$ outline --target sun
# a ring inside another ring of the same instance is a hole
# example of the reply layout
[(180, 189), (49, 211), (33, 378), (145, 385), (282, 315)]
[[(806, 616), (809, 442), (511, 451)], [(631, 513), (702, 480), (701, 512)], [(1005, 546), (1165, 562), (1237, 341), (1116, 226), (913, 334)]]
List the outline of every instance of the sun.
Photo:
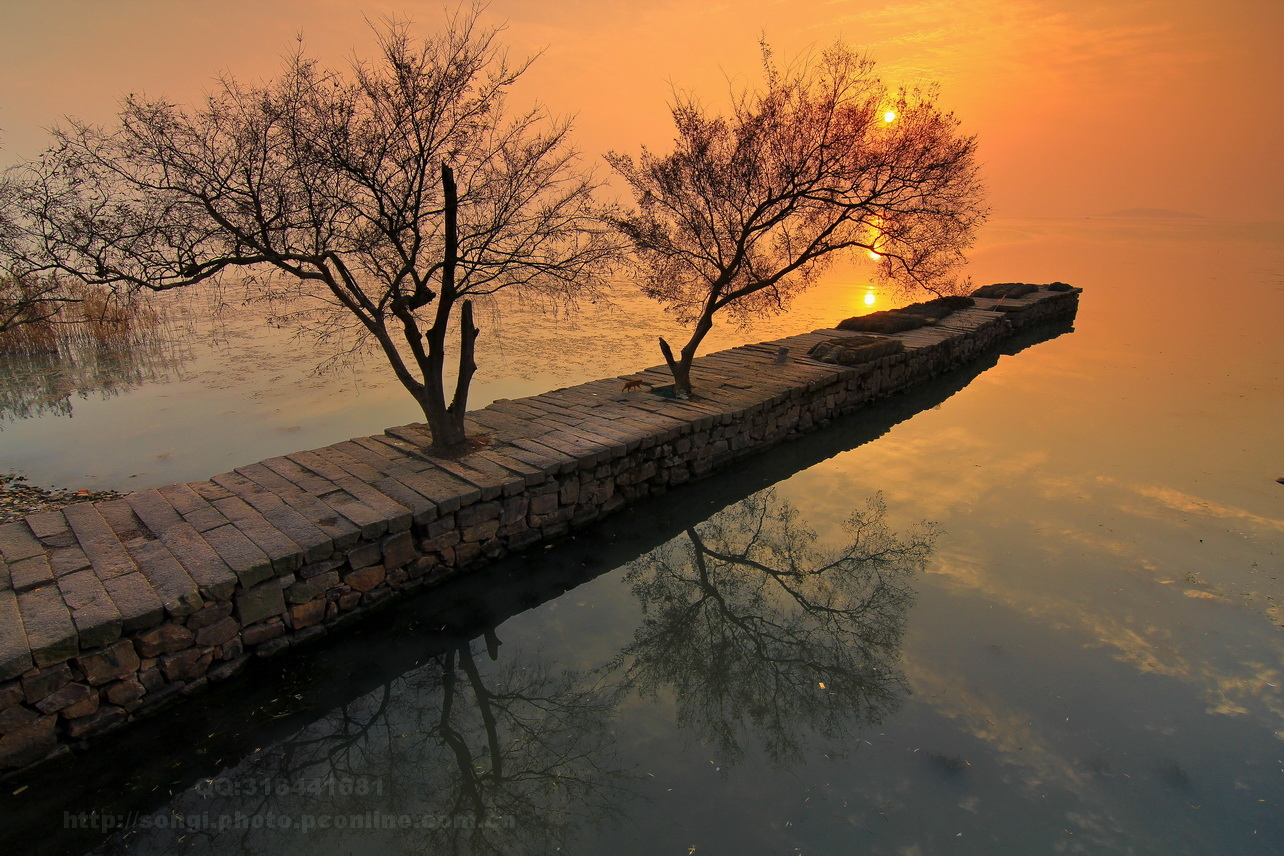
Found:
[(888, 110), (883, 113), (883, 121), (886, 123), (890, 123), (894, 121), (897, 117), (897, 113), (893, 110)]

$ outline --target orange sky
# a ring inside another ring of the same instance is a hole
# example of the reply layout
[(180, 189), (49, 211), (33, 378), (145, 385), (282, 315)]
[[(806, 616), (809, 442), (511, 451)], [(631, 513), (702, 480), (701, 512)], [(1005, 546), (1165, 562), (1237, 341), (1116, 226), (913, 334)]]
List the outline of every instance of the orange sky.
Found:
[[(731, 80), (756, 80), (757, 40), (764, 33), (783, 58), (840, 38), (867, 49), (893, 81), (939, 81), (942, 104), (960, 115), (967, 130), (978, 135), (995, 216), (1084, 216), (1134, 208), (1164, 208), (1230, 219), (1284, 220), (1284, 115), (1279, 94), (1284, 82), (1284, 3), (1279, 0), (1006, 0), (894, 2), (883, 0), (752, 0), (699, 4), (656, 0), (493, 0), (486, 15), (509, 24), (506, 40), (518, 54), (544, 49), (521, 92), (563, 113), (576, 113), (579, 144), (592, 157), (612, 148), (633, 152), (642, 142), (663, 149), (668, 138), (666, 103), (673, 85), (718, 99)], [(272, 74), (300, 31), (313, 54), (337, 64), (354, 50), (369, 56), (371, 39), (362, 17), (398, 13), (430, 29), (442, 16), (442, 2), (351, 0), (0, 0), (0, 124), (4, 163), (40, 150), (46, 128), (68, 114), (91, 120), (109, 119), (119, 95), (134, 90), (190, 102), (223, 70), (247, 80)]]

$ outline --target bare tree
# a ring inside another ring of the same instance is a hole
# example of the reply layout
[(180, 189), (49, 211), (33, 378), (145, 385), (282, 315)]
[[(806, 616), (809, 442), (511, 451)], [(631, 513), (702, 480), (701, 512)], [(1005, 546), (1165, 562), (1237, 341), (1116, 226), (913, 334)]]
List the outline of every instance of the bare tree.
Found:
[(663, 338), (659, 344), (675, 380), (675, 392), (683, 398), (691, 393), (690, 365), (717, 312), (742, 317), (784, 309), (790, 298), (813, 281), (840, 252), (863, 251), (876, 258), (882, 279), (942, 293), (952, 288), (950, 273), (959, 263), (985, 213), (974, 158), (976, 139), (959, 134), (957, 120), (934, 105), (934, 92), (892, 91), (874, 74), (874, 64), (840, 43), (823, 52), (817, 61), (780, 70), (763, 44), (764, 87), (735, 93), (729, 117), (712, 115), (692, 96), (678, 96), (672, 110), (677, 135), (673, 152), (660, 157), (644, 149), (638, 159), (612, 152), (606, 159), (631, 186), (639, 208), (614, 220), (635, 249), (644, 291), (695, 328), (677, 358)]
[[(617, 243), (593, 204), (594, 180), (577, 169), (578, 155), (569, 143), (569, 121), (552, 121), (540, 108), (509, 116), (504, 96), (530, 63), (510, 63), (497, 41), (498, 30), (482, 28), (475, 8), (450, 16), (442, 34), (416, 41), (405, 23), (389, 22), (378, 30), (381, 53), (377, 63), (353, 61), (347, 73), (326, 69), (297, 51), (274, 81), (249, 87), (227, 76), (198, 108), (129, 96), (110, 130), (77, 123), (58, 133), (58, 145), (25, 171), (25, 210), (36, 227), (43, 266), (104, 285), (161, 290), (238, 275), (267, 274), (253, 281), (266, 290), (285, 288), (316, 301), (307, 317), (314, 331), (335, 339), (352, 330), (374, 343), (422, 409), (437, 447), (462, 444), (468, 391), (475, 367), (472, 299), (510, 288), (569, 301), (594, 284)], [(458, 305), (458, 377), (449, 405), (445, 388), (447, 337)]]

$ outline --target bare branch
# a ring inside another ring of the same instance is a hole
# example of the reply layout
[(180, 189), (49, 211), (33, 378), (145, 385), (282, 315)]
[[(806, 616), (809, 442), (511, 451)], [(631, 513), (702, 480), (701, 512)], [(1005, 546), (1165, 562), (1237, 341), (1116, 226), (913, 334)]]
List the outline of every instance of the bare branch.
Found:
[(953, 274), (985, 213), (975, 159), (975, 139), (959, 134), (957, 120), (935, 107), (933, 92), (891, 92), (875, 74), (873, 62), (839, 43), (824, 51), (817, 60), (782, 69), (775, 64), (769, 46), (762, 44), (765, 87), (734, 93), (730, 116), (711, 116), (692, 96), (679, 96), (671, 109), (677, 134), (674, 151), (662, 157), (643, 149), (638, 159), (612, 152), (606, 160), (632, 186), (638, 209), (613, 217), (613, 225), (635, 249), (634, 263), (644, 293), (664, 304), (682, 320), (696, 323), (693, 334), (674, 367), (677, 393), (690, 394), (689, 364), (716, 311), (744, 317), (783, 309), (797, 292), (811, 284), (839, 254), (860, 251), (878, 255), (878, 276), (887, 281), (942, 293), (951, 290)]
[[(511, 62), (497, 39), (501, 30), (480, 25), (478, 7), (448, 15), (441, 33), (418, 40), (406, 22), (389, 19), (376, 27), (380, 52), (374, 61), (353, 60), (346, 71), (326, 69), (300, 52), (288, 57), (278, 78), (253, 86), (225, 76), (201, 105), (189, 107), (129, 96), (115, 124), (103, 129), (74, 122), (56, 133), (56, 146), (22, 169), (22, 205), (32, 249), (24, 256), (34, 270), (63, 273), (112, 288), (163, 290), (267, 269), (325, 296), (311, 313), (335, 312), (382, 351), (402, 384), (418, 399), (438, 445), (463, 442), (463, 415), (447, 408), (442, 387), (447, 337), (457, 300), (511, 288), (568, 301), (593, 287), (620, 248), (593, 198), (598, 182), (580, 171), (566, 121), (555, 121), (539, 110), (511, 115), (505, 108), (506, 93), (532, 61)], [(440, 177), (443, 163), (456, 175), (458, 194), (449, 201)], [(328, 334), (343, 326), (333, 319), (318, 324)], [(456, 391), (456, 401), (467, 401), (467, 380)]]

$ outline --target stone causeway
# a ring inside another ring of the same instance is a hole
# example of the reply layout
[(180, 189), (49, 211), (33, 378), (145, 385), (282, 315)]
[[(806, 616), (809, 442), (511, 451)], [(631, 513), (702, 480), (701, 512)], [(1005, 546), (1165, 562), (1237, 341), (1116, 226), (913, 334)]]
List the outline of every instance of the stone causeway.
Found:
[[(80, 503), (0, 526), (0, 776), (27, 768), (236, 675), (250, 660), (307, 642), (398, 596), (587, 525), (644, 497), (674, 488), (979, 357), (1025, 328), (1055, 319), (1074, 319), (1080, 290), (1054, 283), (1018, 297), (986, 298), (918, 329), (883, 335), (828, 329), (707, 354), (693, 363), (694, 399), (680, 400), (660, 394), (673, 380), (664, 366), (515, 400), (500, 400), (468, 414), (468, 434), (481, 442), (474, 451), (455, 457), (433, 456), (426, 426), (410, 424), (316, 449), (274, 457), (201, 481), (144, 490), (110, 501)], [(859, 364), (829, 364), (807, 356), (812, 347), (841, 338), (871, 337), (900, 343), (875, 349)]]

